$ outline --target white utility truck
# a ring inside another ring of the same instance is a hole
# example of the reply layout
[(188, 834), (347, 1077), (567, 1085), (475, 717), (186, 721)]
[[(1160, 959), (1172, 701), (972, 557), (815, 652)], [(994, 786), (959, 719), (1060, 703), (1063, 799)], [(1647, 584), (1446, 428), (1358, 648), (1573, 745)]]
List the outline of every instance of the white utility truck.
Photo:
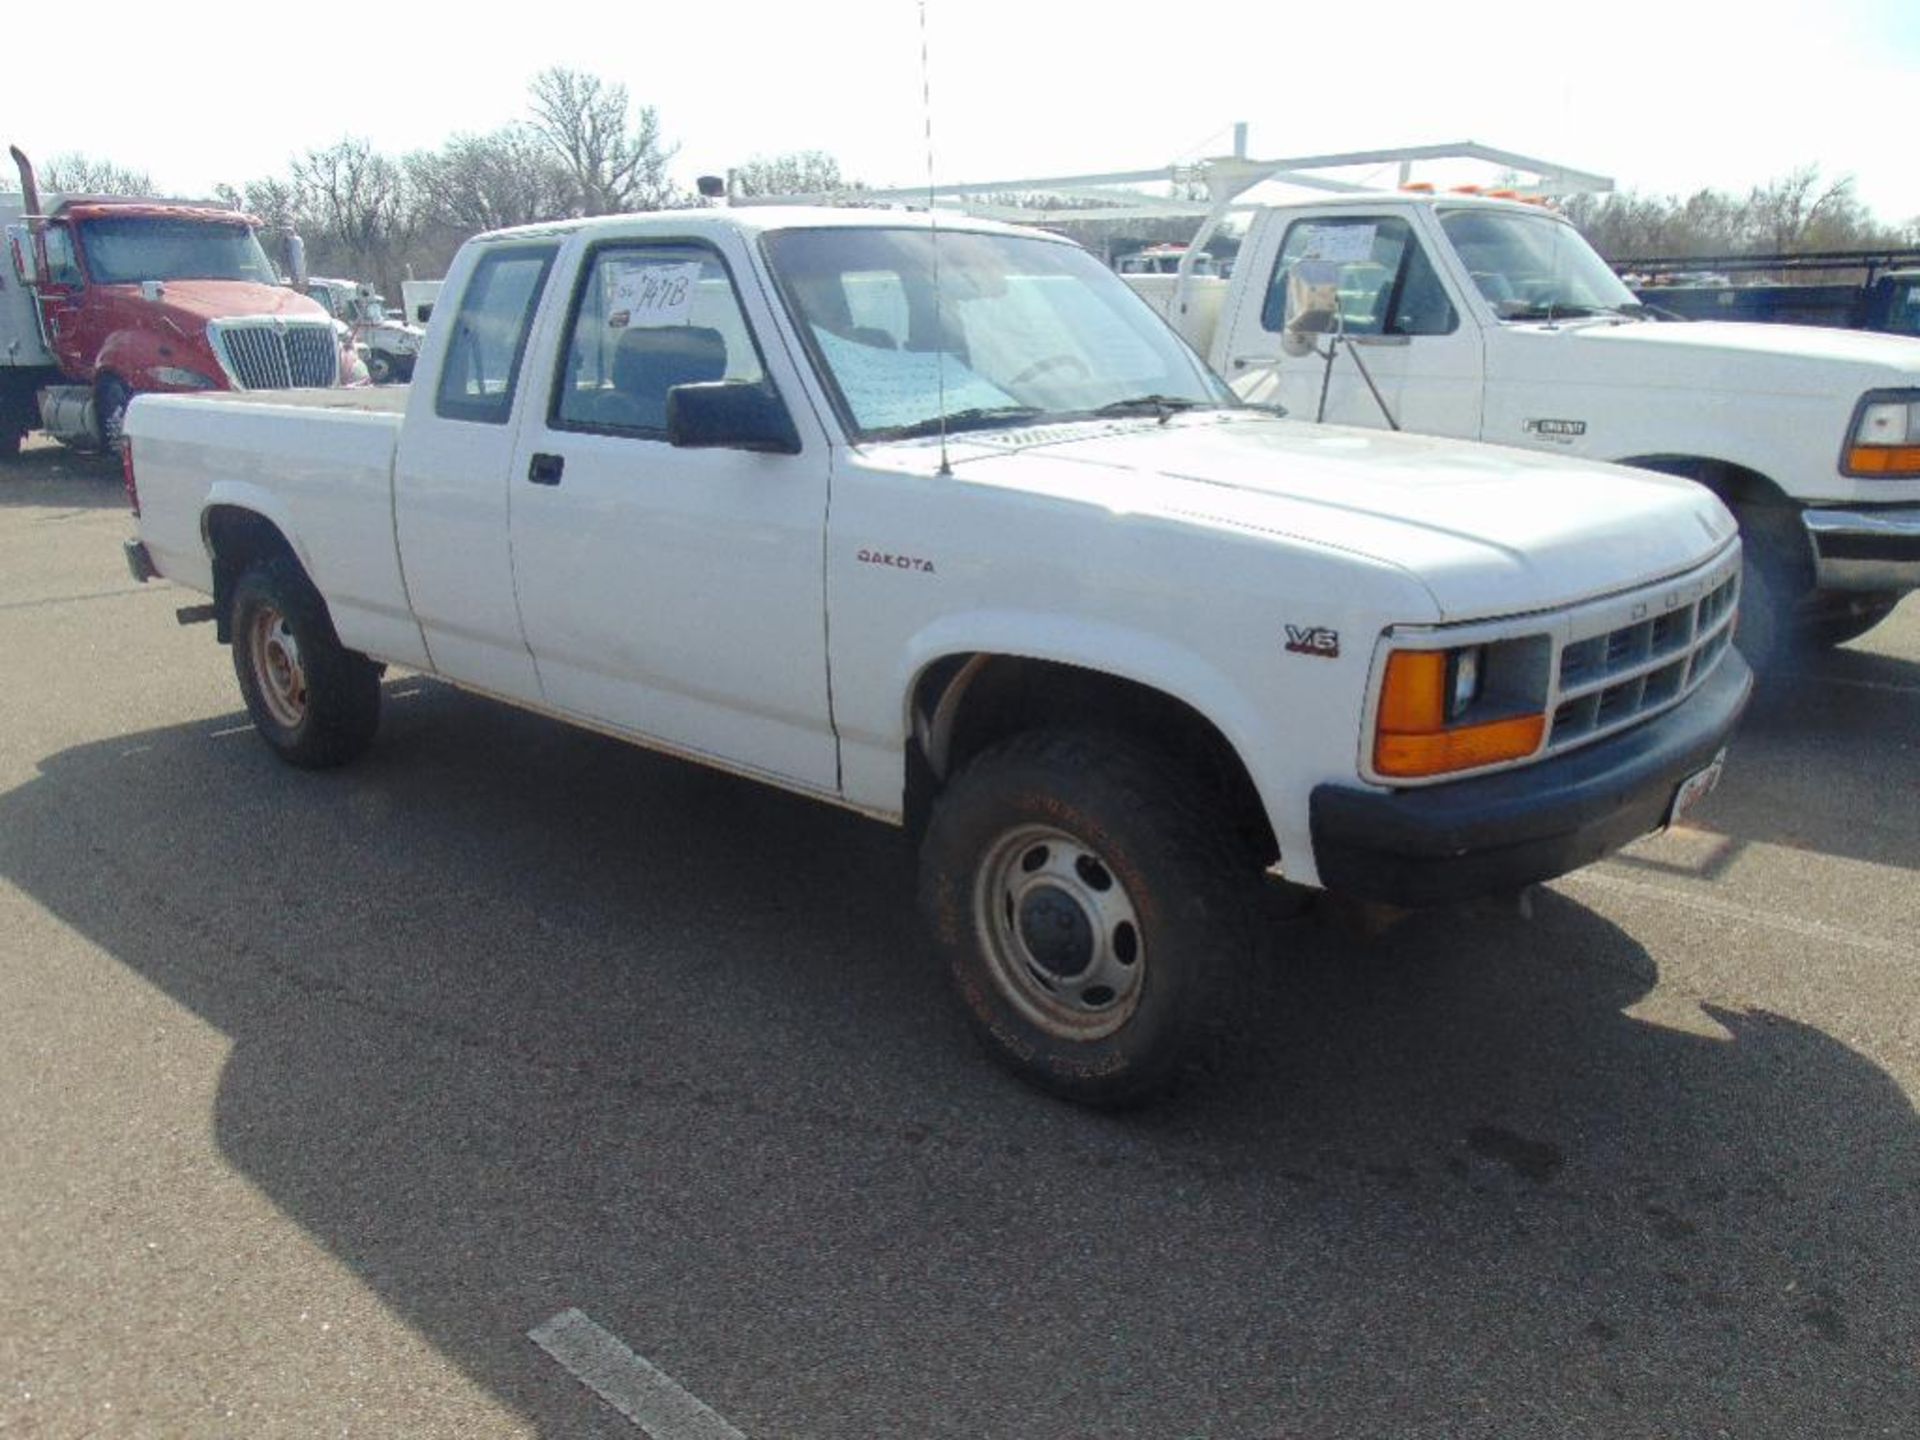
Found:
[(1136, 1102), (1166, 1084), (1249, 954), (1262, 872), (1380, 902), (1411, 905), (1516, 888), (1573, 869), (1665, 824), (1710, 786), (1751, 679), (1730, 641), (1741, 565), (1734, 520), (1706, 490), (1685, 481), (1558, 457), (1299, 423), (1247, 408), (1111, 273), (1075, 244), (1011, 227), (865, 210), (730, 209), (616, 217), (483, 235), (459, 252), (409, 390), (139, 399), (130, 410), (128, 476), (138, 517), (129, 563), (213, 598), (182, 613), (216, 620), (256, 728), (286, 761), (315, 768), (349, 761), (373, 739), (389, 664), (910, 827), (920, 835), (921, 899), (933, 938), (986, 1045), (1028, 1081), (1089, 1104)]
[(1256, 210), (1230, 281), (1205, 275), (1128, 277), (1244, 397), (1306, 419), (1492, 442), (1687, 476), (1709, 487), (1738, 516), (1747, 555), (1740, 646), (1760, 669), (1773, 668), (1790, 642), (1838, 643), (1868, 630), (1920, 583), (1920, 344), (1907, 337), (1761, 324), (1659, 322), (1567, 221), (1533, 203), (1464, 193), (1352, 193)]

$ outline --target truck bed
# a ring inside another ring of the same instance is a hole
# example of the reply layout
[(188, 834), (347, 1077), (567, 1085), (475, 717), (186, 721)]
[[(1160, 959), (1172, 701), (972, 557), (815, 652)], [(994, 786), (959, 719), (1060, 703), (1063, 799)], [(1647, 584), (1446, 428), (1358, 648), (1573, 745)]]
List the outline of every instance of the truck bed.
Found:
[(419, 649), (418, 630), (410, 616), (392, 525), (392, 475), (408, 389), (395, 387), (137, 396), (126, 420), (142, 512), (141, 533), (158, 572), (182, 586), (211, 595), (215, 584), (204, 531), (210, 511), (227, 504), (265, 517), (290, 538), (302, 564), (326, 596), (341, 639), (352, 647), (385, 657), (406, 658)]

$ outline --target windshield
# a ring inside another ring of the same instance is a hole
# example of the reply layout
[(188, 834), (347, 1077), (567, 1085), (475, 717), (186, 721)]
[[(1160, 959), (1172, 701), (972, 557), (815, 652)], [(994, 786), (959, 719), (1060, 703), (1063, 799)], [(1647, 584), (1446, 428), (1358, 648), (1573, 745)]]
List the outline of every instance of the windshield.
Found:
[(1611, 310), (1639, 315), (1645, 308), (1572, 226), (1550, 216), (1475, 209), (1455, 209), (1441, 213), (1441, 226), (1476, 284), (1502, 318), (1518, 319), (1575, 316)]
[(1914, 279), (1896, 287), (1889, 310), (1887, 329), (1892, 333), (1920, 335), (1920, 279)]
[(943, 410), (949, 428), (962, 429), (1137, 410), (1164, 416), (1177, 410), (1236, 404), (1231, 393), (1124, 283), (1079, 247), (1046, 240), (958, 231), (938, 234), (939, 285), (934, 281), (935, 239), (928, 229), (793, 230), (767, 237), (771, 266), (796, 323), (811, 345), (851, 429), (862, 439), (895, 438), (937, 430)]
[(96, 284), (127, 284), (153, 280), (220, 279), (276, 284), (279, 278), (252, 230), (245, 225), (183, 219), (116, 218), (87, 220), (80, 227), (89, 273)]

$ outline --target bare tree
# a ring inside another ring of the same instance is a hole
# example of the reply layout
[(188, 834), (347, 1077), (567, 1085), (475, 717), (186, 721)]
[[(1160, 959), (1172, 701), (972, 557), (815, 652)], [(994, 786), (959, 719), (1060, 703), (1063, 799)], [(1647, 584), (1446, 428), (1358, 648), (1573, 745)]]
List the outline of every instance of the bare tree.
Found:
[(311, 150), (293, 162), (293, 183), (299, 195), (298, 207), (309, 219), (319, 239), (315, 247), (321, 259), (344, 260), (356, 275), (389, 278), (417, 227), (402, 166), (376, 151), (363, 139), (348, 138), (325, 150)]
[(40, 170), (37, 178), (42, 190), (70, 194), (152, 195), (155, 187), (148, 173), (79, 152), (69, 152), (52, 157)]
[(864, 182), (844, 180), (837, 159), (823, 151), (807, 150), (752, 157), (731, 171), (731, 191), (735, 196), (743, 197), (861, 191), (867, 188)]
[(299, 229), (312, 222), (301, 212), (301, 198), (295, 186), (288, 182), (270, 177), (248, 182), (243, 187), (224, 184), (215, 186), (215, 196), (234, 209), (254, 215), (271, 228), (281, 230)]
[(626, 86), (558, 65), (536, 74), (529, 87), (532, 126), (564, 161), (573, 179), (577, 213), (595, 215), (667, 207), (681, 200), (665, 169), (678, 147), (663, 147), (656, 110), (648, 106), (632, 107)]
[(420, 152), (408, 157), (405, 164), (422, 223), (468, 234), (567, 217), (574, 197), (573, 173), (531, 126), (513, 124), (485, 136), (455, 135), (438, 152)]

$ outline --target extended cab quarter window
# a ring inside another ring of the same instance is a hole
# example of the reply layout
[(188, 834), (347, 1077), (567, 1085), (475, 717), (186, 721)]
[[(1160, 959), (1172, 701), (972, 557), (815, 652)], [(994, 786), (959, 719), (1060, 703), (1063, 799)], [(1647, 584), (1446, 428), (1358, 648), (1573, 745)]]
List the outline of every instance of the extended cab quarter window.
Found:
[(1458, 326), (1457, 315), (1424, 250), (1403, 218), (1386, 216), (1347, 216), (1295, 221), (1287, 230), (1262, 311), (1263, 328), (1278, 334), (1285, 326), (1288, 272), (1300, 261), (1322, 261), (1336, 265), (1341, 324), (1347, 334), (1420, 336), (1452, 333)]
[(595, 252), (579, 294), (551, 418), (555, 427), (664, 435), (668, 392), (677, 386), (725, 381), (761, 383), (765, 375), (726, 268), (714, 252), (697, 244), (612, 245)]
[(436, 400), (436, 413), (443, 418), (498, 424), (507, 423), (530, 325), (557, 245), (496, 250), (480, 259), (464, 290), (443, 365)]

